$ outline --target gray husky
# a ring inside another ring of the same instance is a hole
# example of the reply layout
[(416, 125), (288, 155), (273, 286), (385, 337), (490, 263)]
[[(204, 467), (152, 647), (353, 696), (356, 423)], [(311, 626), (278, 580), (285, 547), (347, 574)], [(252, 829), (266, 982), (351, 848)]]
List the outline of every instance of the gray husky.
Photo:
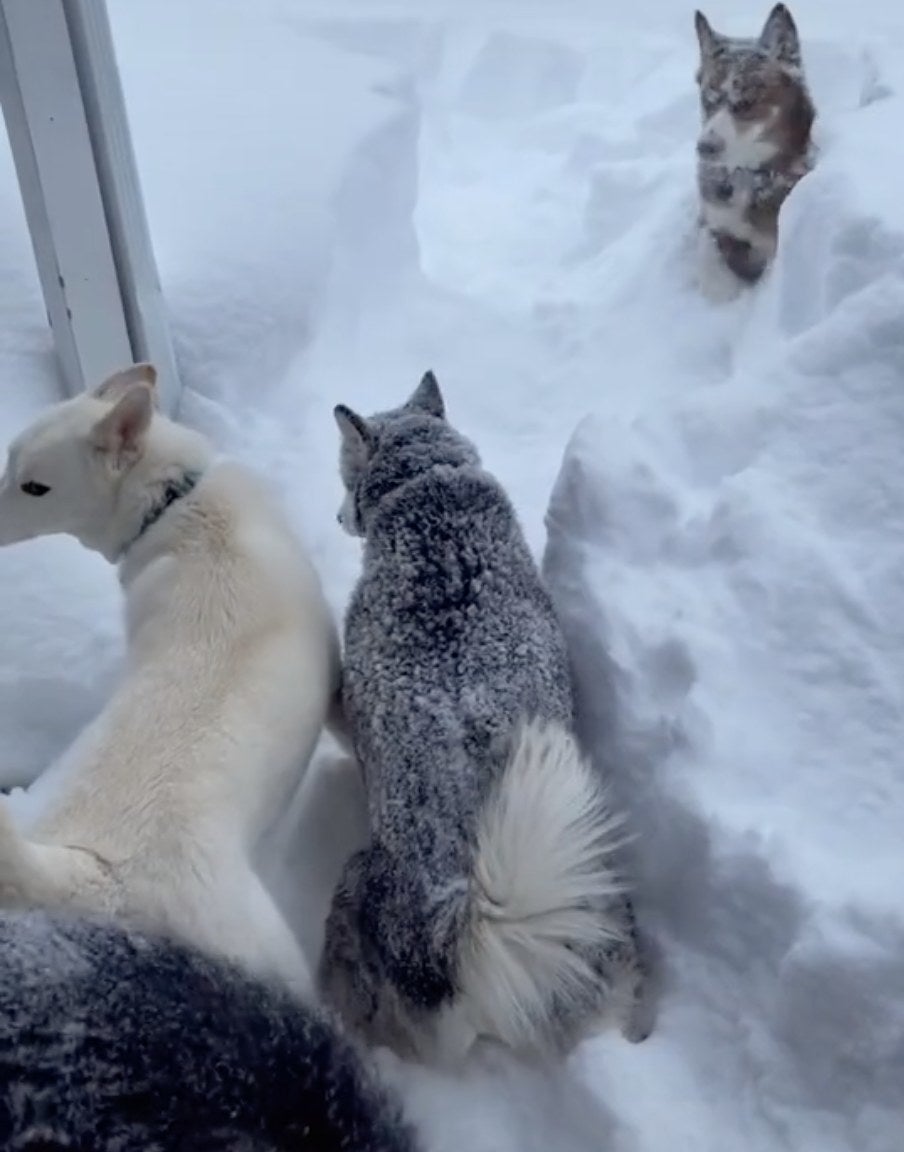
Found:
[(622, 817), (611, 810), (604, 785), (572, 735), (573, 701), (566, 643), (516, 517), (502, 486), (482, 468), (476, 448), (447, 422), (437, 379), (429, 372), (404, 406), (365, 419), (341, 404), (334, 411), (342, 436), (340, 465), (347, 496), (338, 518), (346, 531), (365, 540), (363, 571), (346, 615), (343, 701), (350, 739), (362, 766), (368, 795), (371, 844), (350, 859), (332, 900), (319, 976), (324, 994), (368, 1040), (443, 1061), (461, 1058), (477, 1038), (488, 1038), (532, 1056), (563, 1052), (599, 1025), (607, 992), (617, 992), (624, 1034), (637, 1041), (648, 1031), (641, 1009), (642, 976), (631, 909), (615, 857), (625, 837)]
[(301, 1152), (416, 1152), (417, 1143), (401, 1116), (400, 1108), (375, 1080), (351, 1044), (322, 1016), (284, 993), (251, 980), (236, 969), (173, 942), (97, 922), (38, 912), (0, 913), (0, 1147), (7, 1152), (70, 1149), (80, 1152)]

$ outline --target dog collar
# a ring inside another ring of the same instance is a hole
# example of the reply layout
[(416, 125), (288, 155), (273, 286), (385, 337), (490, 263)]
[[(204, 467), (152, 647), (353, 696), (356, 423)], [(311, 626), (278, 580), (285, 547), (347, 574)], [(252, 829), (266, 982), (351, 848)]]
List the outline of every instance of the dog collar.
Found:
[(163, 488), (160, 498), (148, 509), (143, 518), (137, 532), (132, 538), (122, 549), (120, 555), (124, 556), (150, 528), (160, 520), (164, 514), (174, 503), (190, 494), (197, 485), (202, 475), (202, 471), (186, 471), (180, 477), (167, 481)]

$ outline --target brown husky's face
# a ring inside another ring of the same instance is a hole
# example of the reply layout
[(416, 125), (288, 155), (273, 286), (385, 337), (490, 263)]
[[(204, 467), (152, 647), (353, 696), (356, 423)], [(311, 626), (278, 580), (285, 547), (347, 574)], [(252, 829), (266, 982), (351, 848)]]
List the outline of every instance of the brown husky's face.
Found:
[(696, 146), (700, 160), (734, 169), (754, 169), (769, 165), (778, 158), (805, 151), (813, 116), (803, 77), (799, 37), (791, 14), (783, 4), (777, 4), (770, 14), (758, 39), (731, 38), (714, 32), (703, 13), (696, 12), (695, 25), (700, 46), (700, 63), (696, 77), (700, 92), (702, 129)]

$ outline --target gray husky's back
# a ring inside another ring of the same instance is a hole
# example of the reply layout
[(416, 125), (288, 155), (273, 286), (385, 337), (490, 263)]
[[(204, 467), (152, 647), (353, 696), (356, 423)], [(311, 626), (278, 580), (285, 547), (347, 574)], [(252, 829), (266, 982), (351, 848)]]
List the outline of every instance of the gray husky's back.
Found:
[(35, 912), (0, 914), (0, 1145), (4, 1150), (66, 1148), (112, 1152), (340, 1152), (415, 1152), (415, 1141), (401, 1120), (398, 1108), (369, 1075), (354, 1049), (323, 1016), (225, 966), (176, 945), (112, 927)]
[(606, 955), (630, 939), (630, 924), (613, 858), (620, 821), (609, 813), (602, 786), (571, 737), (572, 693), (565, 641), (508, 498), (496, 480), (481, 468), (475, 448), (446, 422), (435, 381), (429, 376), (405, 407), (365, 420), (344, 408), (336, 412), (344, 437), (342, 469), (348, 493), (344, 522), (365, 538), (364, 570), (346, 615), (343, 697), (350, 730), (366, 777), (373, 843), (350, 862), (334, 899), (321, 975), (326, 992), (372, 1038), (407, 1043), (427, 1032), (441, 1048), (467, 1046), (475, 1035), (488, 1034), (520, 1048), (571, 1044), (600, 1008)]

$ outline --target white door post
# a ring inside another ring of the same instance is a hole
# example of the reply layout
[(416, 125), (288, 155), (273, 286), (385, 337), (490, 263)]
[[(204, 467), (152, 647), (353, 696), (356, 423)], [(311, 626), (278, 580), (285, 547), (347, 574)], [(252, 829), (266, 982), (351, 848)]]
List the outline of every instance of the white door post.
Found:
[(0, 96), (48, 315), (67, 393), (75, 394), (131, 361), (152, 360), (157, 368), (162, 408), (172, 414), (178, 402), (180, 386), (132, 148), (105, 0), (0, 0)]

